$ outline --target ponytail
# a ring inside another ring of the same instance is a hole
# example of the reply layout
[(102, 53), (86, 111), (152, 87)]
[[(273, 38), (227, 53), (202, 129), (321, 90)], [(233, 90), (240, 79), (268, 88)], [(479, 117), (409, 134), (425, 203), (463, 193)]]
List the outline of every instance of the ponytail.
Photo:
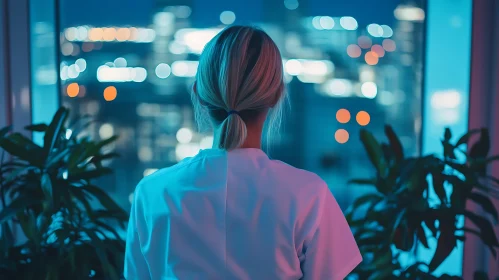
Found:
[(232, 114), (228, 114), (227, 118), (221, 123), (219, 131), (220, 135), (214, 139), (219, 139), (219, 143), (216, 143), (220, 149), (231, 150), (239, 147), (243, 144), (246, 139), (247, 135), (247, 129), (246, 124), (242, 118), (237, 112)]

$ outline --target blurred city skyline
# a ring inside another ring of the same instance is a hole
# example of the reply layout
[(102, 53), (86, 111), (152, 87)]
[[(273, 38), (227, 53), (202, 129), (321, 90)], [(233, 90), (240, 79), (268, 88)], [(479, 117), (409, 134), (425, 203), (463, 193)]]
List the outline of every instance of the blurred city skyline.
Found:
[(287, 2), (299, 9), (302, 16), (330, 16), (334, 17), (349, 16), (356, 18), (361, 26), (373, 23), (392, 25), (396, 21), (393, 11), (402, 2), (398, 0), (369, 1), (363, 0), (335, 1), (311, 0), (270, 0), (256, 0), (251, 2), (226, 0), (210, 1), (203, 0), (175, 1), (170, 0), (158, 1), (112, 0), (89, 0), (85, 1), (62, 1), (61, 15), (62, 21), (68, 26), (73, 26), (89, 24), (96, 25), (131, 25), (146, 26), (151, 24), (151, 16), (158, 8), (158, 2), (167, 5), (189, 5), (192, 9), (193, 24), (197, 26), (214, 25), (219, 22), (219, 14), (224, 11), (233, 11), (236, 15), (238, 24), (248, 24), (255, 21), (264, 20), (265, 3), (275, 6), (280, 5), (284, 7)]
[[(383, 134), (384, 125), (389, 122), (400, 136), (408, 155), (418, 153), (421, 127), (421, 107), (424, 17), (424, 0), (354, 1), (341, 2), (282, 0), (244, 2), (187, 0), (103, 1), (90, 0), (85, 3), (61, 0), (61, 15), (60, 77), (62, 81), (63, 104), (71, 108), (75, 114), (90, 115), (98, 121), (87, 129), (92, 137), (107, 138), (114, 134), (121, 135), (115, 148), (122, 158), (109, 163), (116, 171), (116, 175), (107, 179), (108, 191), (116, 193), (122, 203), (128, 203), (128, 196), (141, 178), (212, 146), (210, 131), (198, 131), (194, 121), (189, 92), (197, 70), (199, 56), (205, 44), (226, 26), (233, 24), (250, 24), (259, 26), (272, 37), (280, 49), (283, 57), (284, 73), (292, 109), (286, 114), (280, 136), (272, 141), (271, 157), (317, 173), (331, 186), (346, 186), (347, 180), (356, 174), (369, 172), (369, 165), (358, 140), (360, 128), (366, 127), (376, 135)], [(340, 188), (338, 194), (340, 205), (347, 205), (353, 197), (347, 188)], [(436, 99), (436, 105), (445, 103), (453, 96), (451, 91)]]

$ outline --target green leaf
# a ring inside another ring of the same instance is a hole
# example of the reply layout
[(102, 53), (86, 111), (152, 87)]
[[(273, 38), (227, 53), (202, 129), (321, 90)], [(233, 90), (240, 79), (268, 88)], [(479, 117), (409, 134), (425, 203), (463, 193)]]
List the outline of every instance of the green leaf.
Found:
[(112, 153), (101, 154), (103, 155), (98, 155), (92, 158), (91, 162), (94, 163), (99, 162), (104, 160), (109, 159), (115, 158), (121, 156), (117, 153), (111, 152)]
[(94, 219), (95, 219), (94, 215), (94, 211), (90, 203), (90, 195), (84, 192), (81, 188), (77, 187), (72, 187), (68, 189), (71, 194), (76, 200), (80, 202), (89, 218), (93, 220)]
[(103, 219), (101, 218), (108, 219), (113, 219), (119, 222), (123, 228), (124, 222), (128, 222), (129, 218), (129, 214), (121, 209), (119, 210), (114, 211), (104, 210), (95, 210), (93, 214), (94, 219)]
[(375, 186), (377, 182), (377, 180), (375, 179), (353, 179), (349, 181), (348, 180), (348, 184), (362, 185), (366, 185)]
[(457, 159), (456, 155), (455, 154), (455, 148), (452, 144), (448, 143), (450, 142), (442, 141), (443, 149), (444, 158)]
[(72, 133), (70, 139), (76, 139), (81, 132), (84, 131), (90, 127), (90, 125), (98, 123), (98, 122), (90, 117), (88, 118), (81, 119), (76, 123), (70, 123), (68, 127), (69, 127), (72, 129)]
[(122, 239), (121, 237), (115, 229), (109, 225), (104, 222), (97, 220), (98, 221), (94, 221), (94, 222), (97, 226), (102, 228), (112, 234), (116, 240), (120, 240)]
[(95, 251), (102, 265), (102, 267), (106, 275), (111, 279), (119, 279), (117, 271), (114, 268), (110, 263), (107, 255), (106, 254), (106, 247), (102, 240), (100, 239), (94, 231), (90, 230), (84, 230), (85, 233), (89, 236), (91, 240), (91, 244), (95, 249)]
[(472, 175), (470, 168), (465, 164), (449, 161), (447, 161), (446, 164), (464, 175), (464, 177), (471, 177)]
[(391, 250), (388, 250), (379, 256), (374, 260), (372, 265), (375, 267), (385, 266), (387, 265), (391, 265), (393, 260), (393, 255)]
[(488, 274), (485, 272), (478, 271), (474, 273), (473, 280), (488, 280), (489, 278), (488, 279)]
[(61, 135), (61, 132), (69, 114), (69, 111), (65, 108), (61, 106), (54, 116), (45, 133), (44, 140), (44, 145), (45, 155), (49, 155), (55, 146), (56, 143)]
[(47, 200), (51, 202), (53, 206), (53, 189), (51, 179), (49, 175), (50, 174), (44, 173), (41, 178), (41, 187), (44, 194)]
[(31, 170), (36, 170), (39, 168), (32, 166), (28, 166), (23, 168), (18, 168), (14, 169), (9, 172), (8, 171), (8, 176), (6, 176), (4, 183), (9, 183), (9, 182), (21, 180), (20, 176), (22, 176), (26, 173)]
[(499, 242), (496, 235), (495, 234), (494, 229), (491, 223), (487, 219), (472, 212), (468, 211), (464, 211), (464, 215), (468, 218), (480, 229), (481, 237), (482, 240), (485, 244), (493, 246), (499, 246)]
[(417, 198), (413, 198), (409, 203), (408, 208), (414, 212), (418, 213), (422, 213), (426, 212), (429, 208), (430, 207), (428, 201), (428, 200), (423, 197), (419, 197)]
[(40, 246), (37, 241), (37, 234), (36, 221), (34, 216), (32, 212), (29, 212), (26, 214), (19, 212), (17, 215), (20, 224), (24, 234), (29, 240), (33, 242), (37, 245)]
[(102, 206), (111, 211), (124, 211), (107, 193), (100, 188), (92, 185), (86, 185), (80, 188), (82, 188), (82, 189), (93, 196), (100, 202)]
[(490, 149), (490, 140), (489, 133), (487, 129), (481, 129), (481, 133), (480, 138), (475, 144), (473, 144), (470, 150), (469, 155), (470, 157), (475, 159), (478, 158), (485, 158), (487, 155)]
[(356, 234), (355, 237), (358, 246), (370, 246), (375, 245), (377, 246), (381, 244), (386, 243), (387, 239), (385, 235), (381, 234), (376, 234), (374, 233), (370, 235), (362, 234), (363, 235)]
[(427, 237), (425, 231), (425, 229), (421, 226), (423, 225), (419, 225), (419, 226), (416, 230), (416, 236), (418, 240), (419, 240), (424, 247), (428, 249), (429, 247)]
[(402, 221), (406, 216), (407, 209), (403, 209), (397, 214), (394, 224), (393, 222), (392, 231), (393, 229), (392, 236), (389, 238), (393, 239), (396, 234), (396, 229), (399, 228), (400, 224), (402, 223)]
[(19, 133), (13, 133), (4, 138), (0, 139), (0, 147), (2, 148), (10, 154), (28, 162), (32, 163), (33, 165), (40, 166), (43, 161), (42, 148), (37, 145), (25, 136)]
[(455, 235), (456, 239), (460, 241), (465, 242), (466, 238), (466, 236), (462, 235)]
[(478, 129), (474, 129), (467, 132), (467, 133), (460, 137), (460, 138), (457, 142), (455, 146), (456, 147), (458, 147), (463, 144), (467, 144), (470, 138), (475, 134), (480, 132), (482, 130)]
[(96, 169), (79, 171), (69, 173), (68, 180), (72, 181), (75, 180), (88, 180), (93, 179), (114, 173), (112, 172), (114, 171), (110, 168), (104, 167)]
[(85, 153), (83, 158), (89, 158), (90, 156), (91, 160), (90, 159), (89, 163), (92, 162), (97, 165), (99, 165), (100, 161), (98, 157), (101, 156), (100, 152), (102, 148), (112, 143), (118, 139), (118, 135), (117, 137), (116, 135), (109, 138), (99, 142), (95, 143), (89, 143), (86, 148)]
[(429, 265), (429, 270), (433, 271), (439, 267), (442, 263), (450, 254), (454, 249), (457, 243), (457, 241), (454, 233), (455, 231), (455, 225), (453, 219), (450, 221), (440, 221), (440, 234), (438, 238), (436, 250)]
[(47, 216), (50, 214), (46, 213), (40, 213), (36, 219), (36, 226), (39, 232), (45, 232), (50, 224), (51, 220)]
[(60, 244), (62, 247), (66, 240), (66, 239), (70, 237), (72, 233), (72, 229), (69, 227), (64, 227), (63, 225), (63, 227), (54, 231), (55, 234), (57, 238), (57, 240)]
[(118, 139), (118, 138), (117, 134), (99, 142), (97, 142), (96, 146), (99, 150), (104, 147), (114, 142)]
[(11, 247), (14, 241), (14, 237), (10, 227), (9, 224), (5, 222), (1, 224), (1, 231), (0, 246), (0, 250), (1, 256), (0, 254), (0, 259), (5, 256), (8, 252), (9, 247)]
[(498, 220), (498, 212), (490, 198), (482, 194), (475, 192), (471, 192), (468, 197), (472, 200), (478, 204), (487, 212), (492, 215), (497, 224)]
[(75, 271), (77, 269), (76, 262), (76, 252), (75, 250), (71, 250), (70, 252), (69, 250), (68, 257), (69, 261), (71, 269), (71, 270)]
[(0, 210), (0, 224), (3, 223), (13, 217), (19, 212), (24, 210), (27, 208), (41, 203), (41, 201), (34, 197), (26, 196), (22, 196), (15, 198), (8, 206)]
[(466, 207), (466, 202), (469, 195), (472, 189), (463, 181), (456, 176), (452, 175), (446, 175), (445, 177), (446, 181), (452, 184), (452, 192), (450, 196), (450, 201), (452, 206), (456, 209), (464, 210)]
[(47, 162), (46, 167), (47, 169), (58, 163), (71, 153), (71, 150), (67, 148), (52, 156), (50, 156)]
[(450, 129), (448, 127), (446, 128), (445, 129), (444, 136), (444, 140), (448, 141), (447, 142), (452, 138), (452, 134)]
[(45, 132), (48, 128), (48, 126), (47, 125), (42, 123), (43, 124), (34, 124), (26, 126), (25, 125), (25, 129), (29, 131), (40, 132)]
[(352, 205), (352, 209), (355, 209), (360, 206), (367, 203), (378, 202), (383, 199), (383, 197), (377, 194), (367, 194), (362, 196), (361, 196), (356, 199), (355, 200)]
[[(372, 134), (366, 130), (362, 129), (360, 132), (360, 137), (366, 151), (371, 162), (381, 177), (385, 177), (387, 169), (386, 164), (381, 147), (381, 146)], [(379, 190), (383, 193), (385, 193), (389, 190)]]
[(366, 194), (361, 196), (356, 199), (355, 200), (353, 204), (353, 205), (357, 206), (353, 208), (355, 208), (369, 202), (375, 202), (379, 201), (383, 199), (383, 195), (382, 197), (381, 195), (374, 193), (370, 194)]
[(464, 231), (472, 234), (481, 239), (488, 247), (491, 252), (495, 259), (497, 257), (496, 246), (494, 246), (490, 244), (486, 244), (484, 240), (481, 232), (468, 228), (463, 228)]
[(409, 227), (406, 221), (402, 221), (398, 227), (394, 229), (393, 242), (393, 243), (397, 249), (407, 252), (411, 250), (413, 248), (414, 244), (414, 230)]
[(79, 165), (80, 161), (84, 159), (85, 157), (86, 151), (86, 147), (89, 143), (81, 142), (79, 143), (73, 147), (68, 159), (68, 170), (72, 171), (74, 169)]
[(414, 169), (413, 173), (407, 183), (407, 187), (411, 192), (411, 194), (416, 196), (417, 197), (421, 196), (429, 187), (428, 181), (424, 173), (423, 172), (422, 168), (423, 167)]
[(435, 192), (439, 198), (441, 202), (441, 203), (446, 204), (448, 203), (447, 194), (444, 187), (445, 178), (442, 175), (443, 170), (440, 171), (442, 172), (433, 172), (432, 175), (433, 187)]
[(497, 156), (492, 156), (488, 158), (487, 158), (485, 163), (487, 164), (492, 162), (497, 161), (499, 160), (499, 155), (495, 155)]
[(394, 278), (393, 273), (395, 270), (392, 264), (391, 266), (381, 269), (374, 271), (374, 273), (368, 277), (368, 280), (375, 280), (388, 279), (392, 279)]
[(426, 226), (432, 233), (433, 236), (436, 237), (438, 232), (438, 231), (435, 225), (435, 218), (432, 216), (427, 215), (423, 220), (423, 222)]
[(404, 151), (401, 143), (400, 140), (394, 132), (392, 127), (386, 124), (385, 129), (385, 133), (389, 141), (390, 146), (394, 154), (397, 161), (399, 162), (403, 160), (404, 156)]
[(6, 127), (5, 127), (1, 129), (0, 130), (0, 139), (4, 137), (5, 137), (5, 134), (6, 136), (9, 131), (10, 133), (11, 127), (12, 126), (8, 126)]

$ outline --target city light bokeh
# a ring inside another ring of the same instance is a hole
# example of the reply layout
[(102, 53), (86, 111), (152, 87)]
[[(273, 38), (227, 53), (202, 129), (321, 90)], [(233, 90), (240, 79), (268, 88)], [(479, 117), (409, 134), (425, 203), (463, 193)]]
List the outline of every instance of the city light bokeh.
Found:
[[(206, 43), (227, 26), (233, 24), (251, 24), (263, 29), (273, 38), (281, 51), (286, 91), (290, 98), (290, 106), (286, 111), (281, 130), (274, 139), (270, 139), (270, 156), (319, 174), (330, 186), (338, 186), (338, 202), (344, 207), (356, 194), (346, 189), (348, 179), (357, 176), (359, 172), (369, 172), (369, 165), (359, 140), (360, 129), (367, 129), (378, 135), (382, 133), (386, 123), (391, 124), (400, 136), (405, 147), (411, 147), (407, 154), (416, 154), (420, 136), (423, 48), (425, 12), (422, 0), (414, 1), (402, 0), (395, 4), (379, 3), (376, 11), (367, 11), (363, 1), (354, 0), (358, 5), (348, 5), (337, 2), (319, 4), (312, 0), (277, 0), (247, 4), (228, 4), (222, 1), (211, 1), (210, 5), (199, 1), (179, 1), (145, 0), (133, 14), (122, 15), (107, 8), (106, 17), (85, 15), (68, 0), (62, 0), (60, 40), (60, 70), (62, 101), (78, 115), (87, 115), (97, 120), (84, 132), (94, 137), (105, 138), (116, 133), (120, 137), (113, 148), (122, 158), (108, 162), (117, 172), (107, 183), (109, 189), (124, 205), (128, 204), (130, 194), (139, 180), (162, 168), (167, 167), (212, 146), (213, 138), (209, 130), (199, 130), (195, 123), (190, 96), (201, 53)], [(434, 95), (434, 106), (451, 106), (455, 100), (452, 91)], [(333, 154), (336, 162), (342, 162), (333, 168), (321, 165), (323, 154)], [(45, 82), (57, 77), (57, 73), (41, 73), (37, 76)], [(453, 121), (450, 115), (446, 121)]]

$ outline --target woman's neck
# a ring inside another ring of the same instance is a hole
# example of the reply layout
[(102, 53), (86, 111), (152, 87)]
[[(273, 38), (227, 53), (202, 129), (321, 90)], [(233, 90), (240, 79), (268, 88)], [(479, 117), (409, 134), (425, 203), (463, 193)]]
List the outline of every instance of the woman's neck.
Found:
[(261, 149), (262, 129), (261, 127), (252, 129), (252, 126), (248, 126), (247, 129), (247, 137), (244, 142), (241, 148), (252, 148)]
[[(253, 124), (251, 125), (247, 125), (247, 136), (244, 142), (241, 146), (240, 148), (252, 148), (261, 149), (261, 140), (262, 136), (263, 124), (262, 125), (258, 124)], [(215, 128), (214, 139), (214, 143), (219, 143), (219, 139), (218, 138), (220, 134), (218, 131), (221, 127), (217, 127)], [(214, 144), (213, 148), (218, 148)]]

